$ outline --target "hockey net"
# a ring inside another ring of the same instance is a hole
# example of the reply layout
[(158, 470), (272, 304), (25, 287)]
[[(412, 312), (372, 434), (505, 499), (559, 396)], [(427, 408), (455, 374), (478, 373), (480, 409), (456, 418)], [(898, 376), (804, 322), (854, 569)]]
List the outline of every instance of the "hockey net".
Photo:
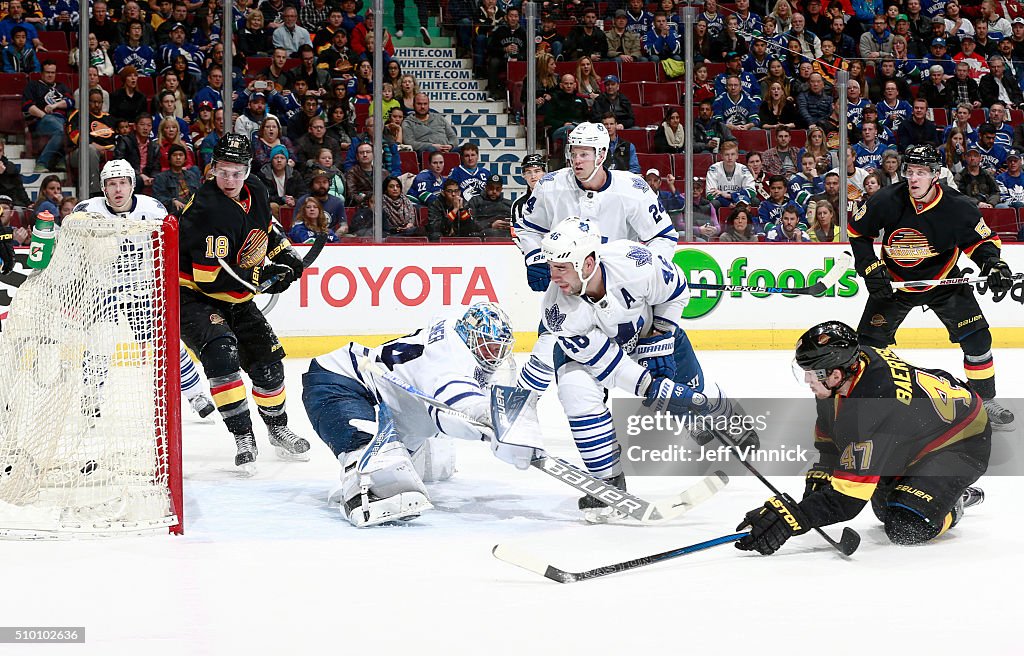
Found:
[(29, 276), (18, 290), (0, 334), (0, 537), (27, 538), (101, 537), (128, 534), (181, 532), (180, 393), (176, 220), (119, 220), (94, 213), (73, 213), (65, 219), (49, 266)]

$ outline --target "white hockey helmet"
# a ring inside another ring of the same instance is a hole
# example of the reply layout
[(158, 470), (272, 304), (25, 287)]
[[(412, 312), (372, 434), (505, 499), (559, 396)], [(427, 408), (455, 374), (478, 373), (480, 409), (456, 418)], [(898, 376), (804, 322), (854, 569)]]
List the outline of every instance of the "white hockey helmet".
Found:
[(610, 138), (606, 128), (602, 123), (583, 122), (576, 126), (570, 133), (566, 141), (565, 152), (566, 161), (571, 167), (571, 152), (573, 146), (591, 147), (595, 149), (595, 173), (603, 164), (608, 154), (610, 145)]
[(115, 159), (106, 163), (103, 167), (100, 174), (101, 188), (105, 187), (105, 182), (109, 179), (124, 177), (129, 178), (133, 191), (136, 185), (136, 173), (133, 167), (125, 159)]
[(509, 319), (505, 312), (496, 304), (488, 302), (479, 302), (469, 307), (461, 318), (456, 321), (454, 329), (466, 344), (481, 368), (489, 372), (495, 372), (512, 352), (514, 337)]
[(597, 265), (589, 276), (585, 276), (583, 268), (587, 257), (593, 255), (596, 266), (600, 261), (598, 249), (602, 242), (600, 232), (594, 224), (578, 217), (570, 217), (557, 224), (543, 239), (541, 245), (542, 254), (548, 263), (566, 262), (571, 264), (581, 279), (582, 285), (580, 295), (585, 294), (586, 286), (597, 270)]

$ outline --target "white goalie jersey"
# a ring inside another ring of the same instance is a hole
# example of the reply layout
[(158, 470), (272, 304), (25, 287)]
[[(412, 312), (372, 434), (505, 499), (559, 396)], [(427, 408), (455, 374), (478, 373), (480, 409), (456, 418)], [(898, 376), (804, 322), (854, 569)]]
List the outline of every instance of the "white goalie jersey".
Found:
[(516, 243), (524, 254), (527, 266), (545, 261), (540, 251), (541, 240), (557, 224), (567, 218), (577, 216), (594, 224), (606, 241), (626, 239), (646, 245), (654, 252), (671, 261), (677, 245), (678, 234), (659, 198), (641, 176), (622, 171), (608, 171), (606, 186), (597, 192), (583, 189), (570, 168), (546, 174), (537, 184), (532, 195), (527, 201), (521, 224), (515, 227)]
[(462, 339), (455, 331), (456, 318), (434, 320), (429, 327), (390, 341), (376, 348), (369, 348), (354, 342), (323, 356), (317, 356), (316, 361), (327, 370), (357, 380), (393, 409), (398, 433), (404, 437), (424, 437), (440, 431), (464, 439), (478, 439), (480, 434), (453, 434), (453, 430), (466, 429), (466, 424), (454, 429), (432, 411), (427, 412), (420, 401), (413, 399), (405, 392), (386, 382), (375, 385), (371, 377), (359, 371), (358, 363), (362, 356), (381, 363), (404, 381), (459, 411), (485, 423), (490, 423), (490, 392), (481, 386), (487, 377)]
[(636, 242), (621, 240), (602, 245), (598, 252), (605, 290), (604, 298), (596, 302), (584, 296), (568, 295), (552, 284), (546, 292), (543, 301), (543, 321), (548, 330), (555, 335), (565, 355), (586, 367), (603, 386), (618, 388), (640, 396), (649, 378), (647, 369), (629, 357), (639, 338), (648, 336), (654, 329), (665, 332), (677, 330), (679, 319), (689, 299), (689, 289), (678, 268), (663, 256)]

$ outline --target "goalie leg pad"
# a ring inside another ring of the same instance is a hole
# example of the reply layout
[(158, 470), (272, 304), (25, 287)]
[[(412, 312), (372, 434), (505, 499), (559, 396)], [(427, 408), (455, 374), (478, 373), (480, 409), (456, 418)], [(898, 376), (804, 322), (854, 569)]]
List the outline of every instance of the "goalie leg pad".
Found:
[(377, 401), (364, 386), (354, 379), (326, 370), (313, 359), (308, 370), (302, 377), (302, 401), (309, 421), (319, 437), (332, 451), (336, 457), (346, 453), (360, 450), (372, 440), (374, 435), (358, 429), (349, 422), (353, 419), (375, 422), (376, 417), (375, 406)]
[(438, 435), (426, 439), (411, 455), (411, 460), (418, 475), (424, 483), (444, 481), (450, 479), (455, 472), (456, 458), (456, 450), (453, 438)]

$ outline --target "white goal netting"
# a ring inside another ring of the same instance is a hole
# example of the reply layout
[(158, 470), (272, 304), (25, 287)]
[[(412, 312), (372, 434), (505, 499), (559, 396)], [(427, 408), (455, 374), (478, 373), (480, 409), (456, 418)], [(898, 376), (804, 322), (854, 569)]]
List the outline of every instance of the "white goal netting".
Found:
[(162, 221), (111, 219), (98, 214), (74, 213), (63, 222), (50, 266), (29, 276), (17, 292), (0, 335), (0, 537), (36, 538), (164, 532), (178, 523), (175, 505), (180, 503), (180, 468), (171, 465), (180, 455), (180, 427), (179, 389), (168, 394), (169, 376), (177, 386), (178, 346), (176, 299), (168, 306), (167, 266), (177, 270), (177, 261), (168, 261), (168, 237)]

